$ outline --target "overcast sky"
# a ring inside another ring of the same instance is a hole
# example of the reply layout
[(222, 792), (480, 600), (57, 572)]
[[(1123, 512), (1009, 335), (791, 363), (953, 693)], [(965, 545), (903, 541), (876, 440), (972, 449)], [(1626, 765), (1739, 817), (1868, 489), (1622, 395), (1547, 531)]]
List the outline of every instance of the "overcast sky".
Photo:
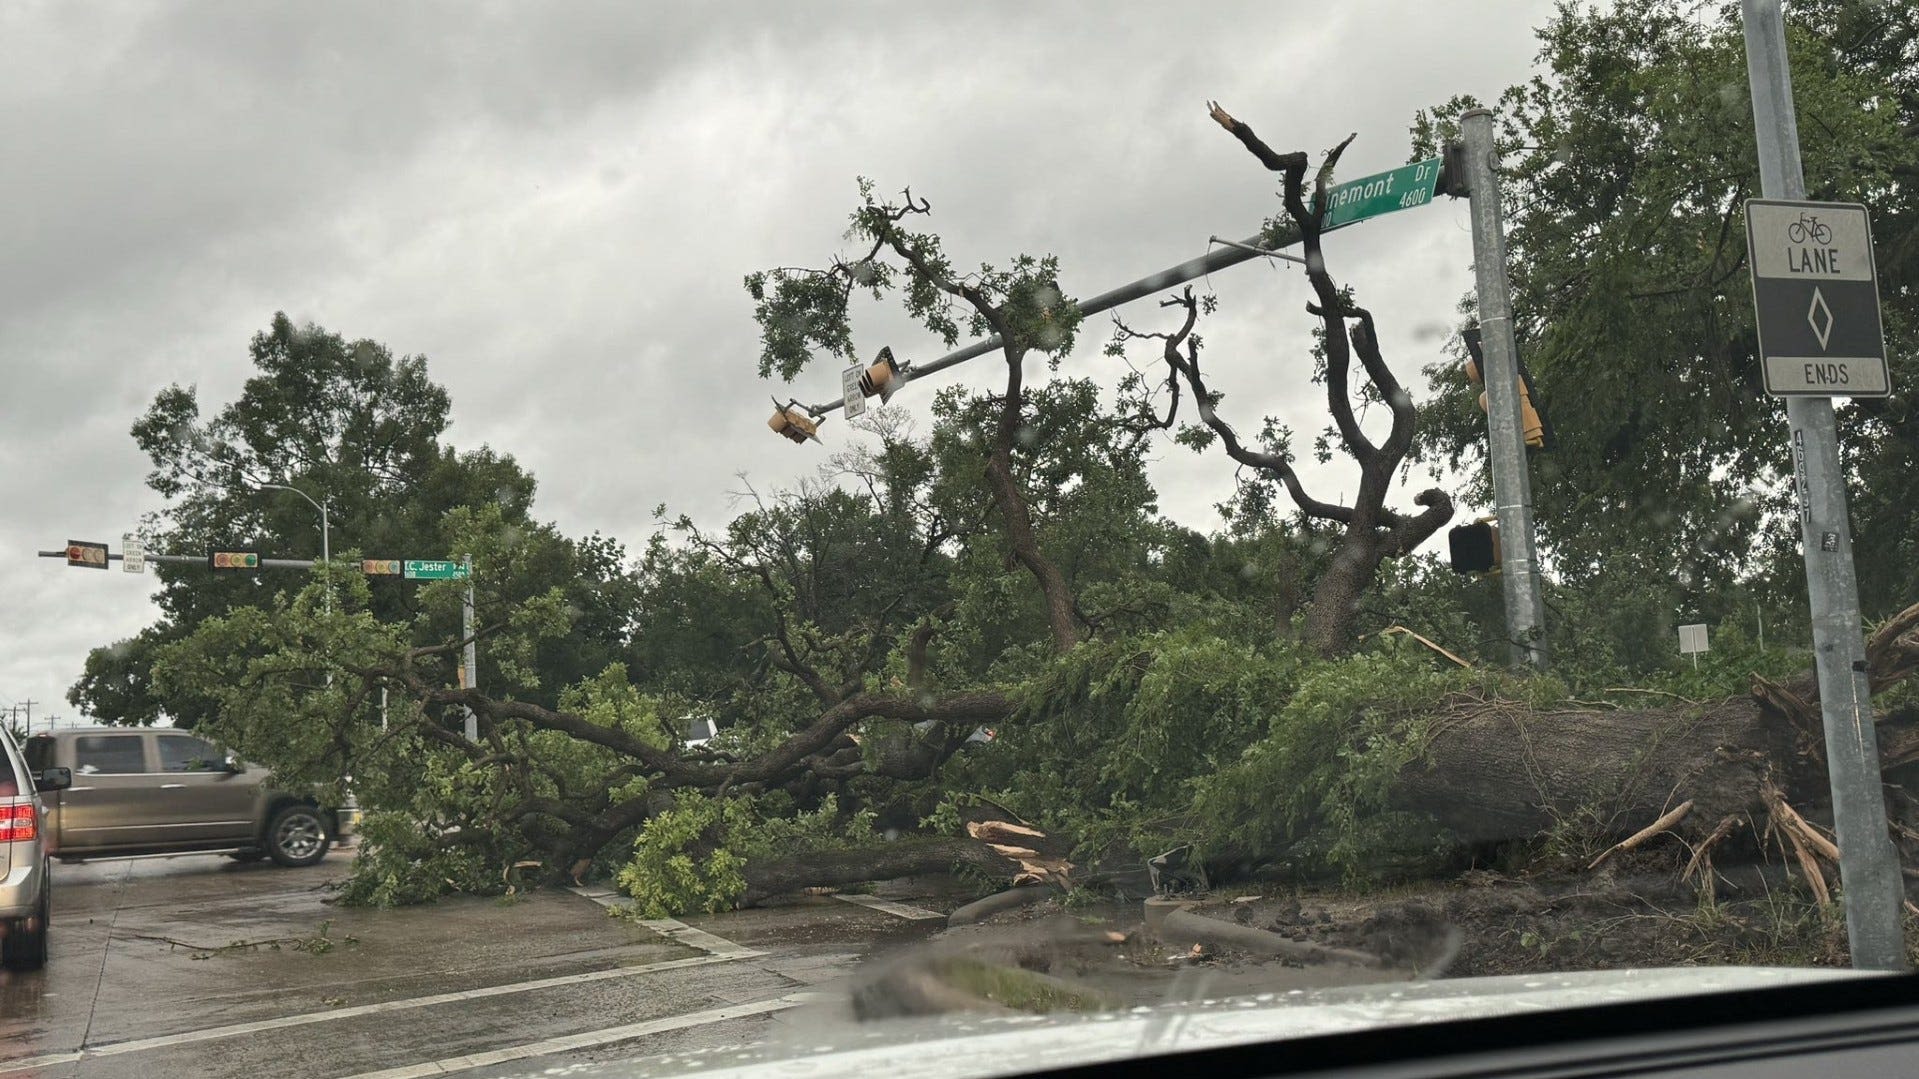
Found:
[[(77, 537), (113, 542), (160, 505), (128, 427), (168, 382), (198, 385), (205, 412), (229, 400), (251, 371), (245, 345), (276, 311), (426, 358), (453, 398), (453, 443), (512, 453), (539, 479), (538, 513), (574, 535), (599, 530), (639, 545), (658, 502), (717, 524), (743, 470), (759, 486), (795, 481), (825, 456), (778, 440), (764, 426), (770, 391), (818, 402), (838, 395), (837, 373), (824, 363), (789, 390), (755, 380), (757, 333), (741, 276), (772, 265), (819, 265), (837, 249), (859, 175), (929, 198), (949, 250), (963, 266), (1025, 252), (1058, 254), (1069, 293), (1085, 297), (1204, 252), (1209, 235), (1247, 237), (1277, 206), (1273, 179), (1204, 113), (1215, 97), (1279, 149), (1319, 153), (1355, 130), (1342, 179), (1403, 164), (1413, 111), (1465, 92), (1488, 99), (1528, 74), (1549, 3), (1501, 2), (909, 3), (86, 4), (0, 1), (0, 362), (0, 708), (32, 698), (36, 717), (74, 711), (63, 699), (91, 647), (130, 635), (155, 618), (151, 576), (83, 572), (33, 555)], [(1409, 376), (1441, 350), (1471, 273), (1466, 208), (1446, 201), (1329, 236), (1328, 263), (1378, 316), (1386, 357)], [(1310, 372), (1306, 281), (1294, 269), (1248, 263), (1211, 278), (1222, 308), (1202, 329), (1223, 412), (1246, 430), (1275, 413), (1308, 435), (1325, 422)], [(1205, 529), (1231, 482), (1228, 462), (1166, 445), (1154, 466), (1166, 513)], [(944, 349), (868, 311), (854, 333), (863, 355), (889, 343), (903, 359), (930, 359)], [(1102, 318), (1091, 322), (1065, 372), (1116, 380)], [(1354, 486), (1338, 463), (1306, 472), (1321, 498)], [(934, 377), (984, 382), (991, 359)], [(822, 431), (830, 445), (861, 437), (835, 418)], [(898, 400), (921, 409), (931, 384)]]

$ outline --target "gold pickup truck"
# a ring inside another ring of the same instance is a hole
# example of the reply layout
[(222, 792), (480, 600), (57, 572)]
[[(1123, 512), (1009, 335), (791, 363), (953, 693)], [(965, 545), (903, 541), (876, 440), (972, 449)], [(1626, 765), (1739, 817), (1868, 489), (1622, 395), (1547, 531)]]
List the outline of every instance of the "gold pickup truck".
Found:
[(305, 866), (320, 862), (332, 844), (353, 834), (359, 820), (356, 808), (323, 808), (313, 799), (270, 788), (263, 768), (251, 766), (187, 731), (117, 727), (62, 728), (30, 737), (22, 748), (31, 772), (58, 767), (71, 770), (72, 786), (46, 794), (48, 846), (53, 856), (65, 863), (103, 857), (201, 852), (224, 853), (243, 862), (269, 857), (281, 866)]

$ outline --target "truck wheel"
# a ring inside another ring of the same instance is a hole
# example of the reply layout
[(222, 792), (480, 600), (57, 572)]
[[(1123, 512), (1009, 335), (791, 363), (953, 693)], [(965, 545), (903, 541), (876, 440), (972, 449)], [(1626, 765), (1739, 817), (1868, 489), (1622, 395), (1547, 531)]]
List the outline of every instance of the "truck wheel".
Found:
[(309, 806), (295, 804), (283, 807), (272, 816), (265, 836), (267, 852), (276, 864), (286, 867), (301, 867), (315, 865), (324, 858), (330, 844), (327, 828), (318, 810)]
[(0, 942), (0, 959), (7, 968), (18, 970), (38, 970), (45, 966), (48, 955), (48, 935), (50, 911), (50, 883), (42, 892), (37, 913), (33, 918), (17, 920), (8, 926), (4, 942)]

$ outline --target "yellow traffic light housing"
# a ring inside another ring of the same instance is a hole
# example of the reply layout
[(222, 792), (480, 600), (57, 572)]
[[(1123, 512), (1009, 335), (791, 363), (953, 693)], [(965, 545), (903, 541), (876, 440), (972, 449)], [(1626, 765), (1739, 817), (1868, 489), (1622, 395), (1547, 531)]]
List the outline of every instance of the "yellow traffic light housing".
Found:
[(822, 420), (810, 416), (796, 403), (781, 405), (775, 400), (775, 411), (768, 421), (769, 428), (799, 445), (809, 440), (819, 442), (817, 431)]
[(256, 570), (260, 568), (261, 557), (258, 551), (243, 549), (229, 549), (223, 550), (216, 549), (208, 551), (208, 568), (215, 570)]
[(859, 384), (862, 394), (867, 397), (879, 396), (883, 403), (887, 403), (903, 382), (900, 369), (889, 347), (882, 347), (874, 362), (860, 377)]
[[(1520, 364), (1518, 386), (1522, 416), (1522, 434), (1525, 445), (1538, 449), (1549, 448), (1550, 434), (1541, 413), (1534, 405), (1530, 374)], [(1470, 354), (1464, 365), (1467, 378), (1475, 385), (1484, 385), (1480, 348), (1481, 338), (1477, 326), (1469, 326), (1462, 334)], [(1488, 410), (1488, 394), (1482, 390), (1477, 402), (1483, 413)]]

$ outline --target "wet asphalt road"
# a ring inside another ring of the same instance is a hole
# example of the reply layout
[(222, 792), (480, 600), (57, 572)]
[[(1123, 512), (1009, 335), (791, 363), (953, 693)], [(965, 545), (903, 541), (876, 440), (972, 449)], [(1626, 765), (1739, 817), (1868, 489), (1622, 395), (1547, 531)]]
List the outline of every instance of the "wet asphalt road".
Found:
[[(944, 923), (925, 915), (950, 909), (952, 901), (904, 893), (893, 911), (825, 898), (786, 907), (644, 925), (607, 915), (616, 898), (594, 889), (536, 891), (516, 900), (464, 899), (397, 911), (343, 909), (325, 904), (326, 884), (345, 875), (352, 855), (336, 852), (319, 866), (297, 871), (206, 856), (56, 865), (51, 961), (39, 974), (0, 972), (0, 1078), (55, 1077), (287, 1076), (295, 1079), (456, 1074), (482, 1076), (534, 1074), (548, 1068), (798, 1036), (827, 1008), (864, 958), (921, 941)], [(278, 939), (279, 947), (223, 947)]]

